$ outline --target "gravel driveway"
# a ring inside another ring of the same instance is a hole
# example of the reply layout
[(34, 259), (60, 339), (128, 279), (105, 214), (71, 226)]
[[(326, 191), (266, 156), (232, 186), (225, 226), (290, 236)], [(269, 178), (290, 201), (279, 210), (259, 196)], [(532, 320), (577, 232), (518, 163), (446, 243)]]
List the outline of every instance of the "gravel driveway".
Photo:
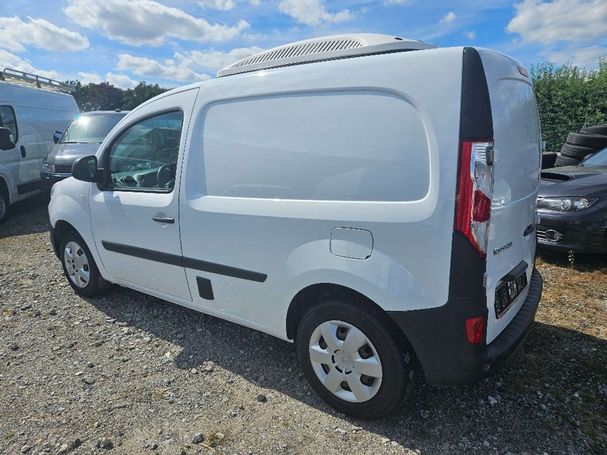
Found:
[(577, 258), (574, 268), (561, 255), (546, 256), (537, 263), (545, 279), (545, 294), (535, 327), (523, 352), (516, 354), (502, 372), (474, 386), (441, 389), (425, 385), (420, 375), (408, 405), (391, 419), (371, 422), (357, 421), (337, 414), (314, 394), (301, 374), (292, 345), (257, 332), (125, 289), (115, 288), (102, 299), (85, 300), (75, 295), (65, 280), (49, 243), (46, 207), (37, 199), (15, 206), (12, 217), (0, 230), (0, 453), (213, 454), (293, 454), (468, 453), (491, 454), (520, 453), (607, 453), (607, 258)]

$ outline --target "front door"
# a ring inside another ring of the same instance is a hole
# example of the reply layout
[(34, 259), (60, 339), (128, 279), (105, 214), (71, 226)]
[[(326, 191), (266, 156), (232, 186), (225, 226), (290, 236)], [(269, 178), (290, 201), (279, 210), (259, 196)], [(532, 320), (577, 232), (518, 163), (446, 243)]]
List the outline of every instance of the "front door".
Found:
[(171, 97), (176, 104), (159, 114), (154, 114), (150, 107), (141, 111), (139, 119), (135, 119), (113, 136), (100, 159), (100, 166), (106, 169), (103, 184), (98, 187), (92, 184), (91, 205), (91, 219), (96, 246), (104, 266), (111, 276), (121, 284), (157, 294), (191, 300), (182, 261), (179, 227), (178, 194), (176, 182), (185, 133), (189, 115), (184, 116), (184, 107), (177, 102), (181, 97), (186, 105), (192, 102), (177, 95)]
[(0, 103), (0, 126), (9, 129), (11, 133), (15, 147), (9, 150), (0, 151), (0, 162), (7, 171), (10, 181), (13, 186), (12, 191), (15, 198), (40, 188), (39, 187), (40, 172), (38, 160), (26, 155), (27, 133), (27, 125), (23, 122), (17, 125), (17, 117), (13, 106)]

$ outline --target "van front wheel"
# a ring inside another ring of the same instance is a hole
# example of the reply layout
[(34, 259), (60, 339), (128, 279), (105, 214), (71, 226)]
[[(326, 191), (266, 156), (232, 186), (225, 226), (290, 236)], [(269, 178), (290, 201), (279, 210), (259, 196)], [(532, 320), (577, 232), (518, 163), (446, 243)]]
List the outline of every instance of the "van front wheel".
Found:
[(382, 318), (357, 305), (336, 301), (329, 301), (315, 306), (304, 315), (298, 328), (296, 343), (298, 354), (304, 373), (314, 390), (330, 405), (340, 412), (357, 418), (372, 419), (384, 417), (395, 412), (407, 396), (412, 382), (411, 356), (406, 344)]
[(0, 188), (0, 224), (4, 223), (8, 218), (9, 206), (9, 201), (4, 193)]
[(106, 290), (108, 283), (101, 275), (97, 267), (89, 249), (83, 239), (75, 231), (69, 230), (64, 235), (61, 242), (60, 251), (60, 257), (64, 273), (70, 285), (77, 294), (87, 297), (91, 297), (99, 295)]

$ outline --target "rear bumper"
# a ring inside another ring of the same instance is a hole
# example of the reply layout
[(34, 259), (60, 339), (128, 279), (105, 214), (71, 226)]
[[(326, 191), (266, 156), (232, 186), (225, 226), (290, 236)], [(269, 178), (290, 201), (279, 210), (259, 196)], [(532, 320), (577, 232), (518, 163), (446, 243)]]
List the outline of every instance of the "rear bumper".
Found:
[(516, 316), (495, 340), (489, 344), (481, 345), (471, 345), (466, 338), (464, 321), (469, 315), (458, 310), (459, 305), (457, 301), (451, 302), (442, 307), (434, 309), (390, 313), (391, 317), (403, 331), (409, 340), (415, 352), (425, 374), (427, 382), (431, 384), (449, 385), (473, 383), (489, 375), (499, 368), (507, 359), (521, 347), (532, 326), (541, 298), (543, 283), (540, 273), (534, 268), (530, 281), (528, 296)]

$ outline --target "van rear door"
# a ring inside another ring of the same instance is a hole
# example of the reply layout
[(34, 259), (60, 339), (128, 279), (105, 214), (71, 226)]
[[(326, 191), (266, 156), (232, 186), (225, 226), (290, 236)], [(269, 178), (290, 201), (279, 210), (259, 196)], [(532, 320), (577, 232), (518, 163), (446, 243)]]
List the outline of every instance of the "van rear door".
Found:
[(493, 189), (486, 259), (486, 275), (485, 279), (488, 309), (486, 343), (492, 342), (510, 322), (519, 310), (527, 296), (534, 263), (536, 246), (535, 225), (536, 200), (538, 191), (541, 155), (541, 134), (537, 108), (532, 83), (525, 69), (516, 61), (498, 52), (480, 49), (479, 53), (485, 73), (489, 94), (493, 124), (494, 159), (493, 170)]

